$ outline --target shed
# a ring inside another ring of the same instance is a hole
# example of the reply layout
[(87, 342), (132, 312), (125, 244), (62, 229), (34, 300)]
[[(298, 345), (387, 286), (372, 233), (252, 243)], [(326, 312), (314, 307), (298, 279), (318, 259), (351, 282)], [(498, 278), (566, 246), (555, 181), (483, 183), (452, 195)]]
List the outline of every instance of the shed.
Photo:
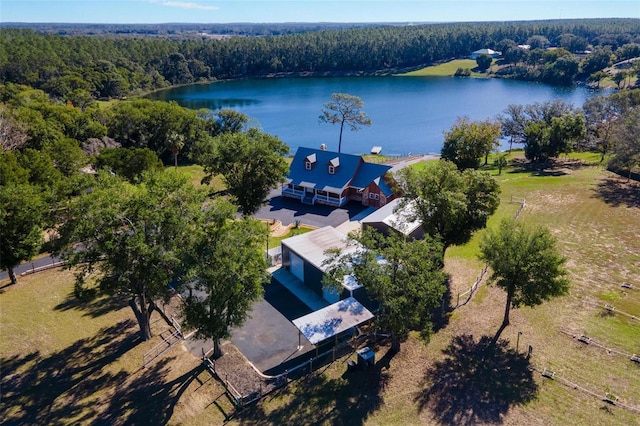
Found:
[(373, 228), (386, 235), (392, 230), (415, 239), (419, 239), (423, 237), (424, 233), (419, 219), (412, 219), (415, 214), (413, 204), (402, 205), (402, 199), (395, 199), (388, 204), (380, 208), (361, 220), (363, 228), (369, 227)]

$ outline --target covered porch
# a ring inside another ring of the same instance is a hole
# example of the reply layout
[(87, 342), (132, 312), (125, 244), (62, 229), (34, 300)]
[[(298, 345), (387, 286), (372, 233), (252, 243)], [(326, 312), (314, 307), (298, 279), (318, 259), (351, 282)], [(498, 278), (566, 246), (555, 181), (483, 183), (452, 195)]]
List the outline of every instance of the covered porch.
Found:
[(305, 204), (313, 205), (317, 203), (324, 204), (332, 206), (341, 207), (348, 201), (347, 197), (342, 195), (345, 191), (341, 190), (343, 189), (326, 186), (320, 189), (313, 183), (306, 182), (302, 182), (298, 185), (293, 185), (289, 183), (283, 185), (282, 190), (282, 195), (291, 198), (295, 198)]

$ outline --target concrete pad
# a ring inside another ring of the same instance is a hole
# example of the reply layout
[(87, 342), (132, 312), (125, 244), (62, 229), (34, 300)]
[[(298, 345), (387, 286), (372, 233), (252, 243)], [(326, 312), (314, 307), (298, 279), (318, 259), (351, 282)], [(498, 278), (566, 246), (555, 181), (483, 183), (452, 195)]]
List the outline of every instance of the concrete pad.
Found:
[[(286, 316), (296, 318), (312, 311), (285, 288), (275, 281), (265, 286), (265, 298), (255, 303), (248, 319), (242, 327), (233, 330), (231, 341), (256, 368), (262, 372), (273, 368), (314, 348)], [(280, 312), (272, 303), (280, 307), (285, 312)]]

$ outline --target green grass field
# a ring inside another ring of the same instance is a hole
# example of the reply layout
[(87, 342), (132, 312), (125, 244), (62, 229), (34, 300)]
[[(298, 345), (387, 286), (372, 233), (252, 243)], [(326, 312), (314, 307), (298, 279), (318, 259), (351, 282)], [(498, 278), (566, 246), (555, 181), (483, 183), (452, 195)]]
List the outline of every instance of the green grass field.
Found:
[[(467, 59), (457, 59), (459, 60), (454, 60), (444, 63), (428, 67), (402, 74), (402, 76), (454, 76), (457, 69), (459, 68), (472, 70), (478, 66), (475, 60)], [(485, 77), (486, 74), (472, 71), (471, 77)]]
[[(483, 283), (468, 303), (449, 314), (427, 345), (412, 334), (397, 355), (389, 356), (387, 343), (376, 345), (376, 368), (346, 373), (347, 357), (287, 386), (227, 420), (230, 425), (333, 424), (384, 425), (451, 424), (640, 425), (640, 413), (601, 401), (606, 392), (614, 395), (624, 404), (640, 408), (640, 366), (629, 360), (629, 354), (640, 353), (640, 321), (624, 314), (640, 316), (640, 185), (601, 169), (597, 154), (573, 154), (553, 170), (529, 170), (517, 164), (518, 152), (511, 158), (517, 160), (498, 177), (496, 169), (488, 169), (501, 182), (501, 205), (488, 224), (495, 227), (501, 217), (512, 217), (520, 205), (511, 202), (512, 198), (526, 198), (526, 207), (519, 219), (532, 226), (549, 226), (566, 258), (571, 281), (570, 295), (534, 307), (512, 310), (510, 326), (502, 333), (503, 345), (489, 352), (484, 342), (498, 330), (506, 297), (501, 290)], [(73, 276), (69, 271), (53, 270), (19, 278), (18, 285), (5, 287), (0, 294), (0, 362), (2, 366), (0, 420), (4, 424), (224, 424), (230, 405), (224, 402), (222, 387), (199, 367), (199, 359), (177, 345), (163, 359), (143, 370), (142, 355), (160, 342), (167, 324), (154, 316), (154, 340), (139, 342), (134, 316), (124, 299), (104, 298), (84, 305), (72, 298)], [(446, 269), (451, 277), (451, 300), (468, 289), (483, 266), (476, 260), (482, 230), (467, 244), (447, 250)], [(582, 333), (613, 351), (577, 341)], [(561, 382), (560, 377), (598, 395), (594, 396)], [(555, 381), (539, 374), (544, 368), (556, 373)], [(634, 290), (621, 287), (624, 281), (634, 284)], [(606, 303), (615, 306), (613, 313), (602, 308)], [(524, 352), (531, 345), (531, 359), (525, 359)]]

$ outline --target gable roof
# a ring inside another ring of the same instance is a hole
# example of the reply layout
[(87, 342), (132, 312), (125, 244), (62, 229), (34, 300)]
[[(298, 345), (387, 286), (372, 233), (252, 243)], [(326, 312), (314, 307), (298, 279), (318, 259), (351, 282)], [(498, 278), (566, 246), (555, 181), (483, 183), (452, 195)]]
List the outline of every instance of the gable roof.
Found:
[(309, 232), (281, 240), (281, 245), (287, 247), (316, 268), (324, 272), (328, 268), (324, 263), (329, 257), (326, 252), (328, 249), (339, 249), (344, 253), (350, 253), (356, 250), (357, 247), (347, 242), (347, 235), (330, 226), (326, 226)]
[(409, 235), (421, 226), (421, 222), (419, 219), (409, 220), (415, 215), (415, 205), (411, 202), (403, 207), (401, 204), (402, 200), (398, 198), (378, 209), (360, 221), (362, 224), (373, 223), (381, 223), (402, 233), (405, 235)]
[(364, 162), (361, 166), (353, 180), (351, 186), (359, 189), (364, 188), (374, 181), (382, 190), (382, 186), (388, 187), (384, 181), (384, 179), (380, 179), (387, 171), (391, 169), (391, 166)]
[[(287, 182), (296, 185), (319, 190), (340, 193), (349, 186), (360, 188), (368, 186), (371, 182), (385, 174), (391, 168), (390, 166), (365, 162), (361, 156), (303, 147), (299, 147), (291, 163)], [(309, 156), (317, 160), (311, 170), (306, 169), (304, 162)], [(390, 190), (387, 195), (393, 193), (384, 180), (380, 179), (379, 187)], [(329, 165), (334, 166), (334, 174), (329, 174)]]
[(486, 48), (485, 48), (474, 51), (470, 56), (473, 59), (475, 59), (482, 54), (486, 54), (495, 58), (500, 56), (501, 52)]

